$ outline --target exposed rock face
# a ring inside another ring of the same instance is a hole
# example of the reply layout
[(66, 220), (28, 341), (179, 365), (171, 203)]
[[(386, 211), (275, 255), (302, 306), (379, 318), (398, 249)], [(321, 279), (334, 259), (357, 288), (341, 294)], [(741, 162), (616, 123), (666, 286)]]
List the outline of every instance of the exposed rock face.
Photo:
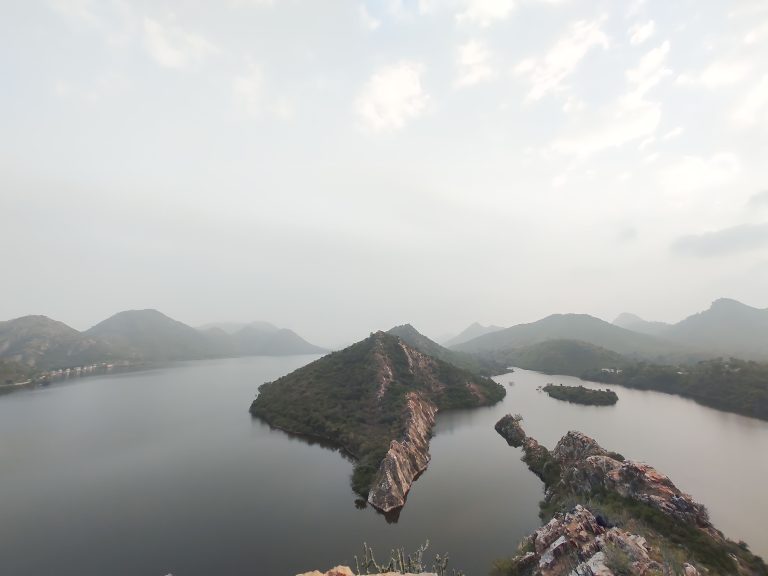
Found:
[(649, 556), (649, 546), (643, 537), (615, 528), (605, 528), (592, 512), (578, 504), (572, 511), (566, 514), (558, 514), (524, 541), (522, 548), (529, 551), (521, 553), (516, 559), (520, 568), (527, 567), (531, 574), (546, 576), (555, 576), (563, 574), (613, 576), (615, 572), (610, 567), (614, 555), (621, 555), (623, 560), (630, 566), (633, 574), (644, 574), (654, 571), (661, 573), (662, 566)]
[(429, 448), (429, 441), (437, 412), (435, 405), (423, 398), (416, 391), (407, 394), (407, 408), (408, 414), (405, 434), (402, 440), (393, 440), (387, 453), (382, 461), (367, 500), (371, 505), (384, 512), (389, 512), (403, 506), (408, 492), (415, 478), (427, 468), (430, 459)]
[[(712, 574), (768, 574), (765, 564), (746, 549), (726, 539), (710, 522), (706, 509), (676, 487), (669, 478), (646, 464), (623, 459), (620, 455), (606, 451), (593, 439), (579, 432), (568, 432), (551, 452), (526, 435), (517, 419), (508, 416), (497, 422), (496, 429), (510, 444), (523, 447), (522, 459), (546, 484), (545, 504), (556, 509), (572, 506), (583, 497), (593, 509), (610, 511), (618, 506), (623, 510), (618, 522), (654, 540), (655, 547), (649, 546), (644, 537), (607, 525), (606, 521), (580, 504), (566, 514), (560, 513), (524, 541), (519, 555), (512, 561), (521, 573), (548, 576), (611, 576), (618, 574), (670, 574), (670, 567), (659, 553), (660, 548), (677, 549), (683, 554), (690, 554), (689, 562), (678, 564), (677, 572), (690, 576), (697, 576), (700, 572), (690, 560), (702, 561)], [(689, 542), (696, 548), (689, 549), (682, 543)], [(628, 521), (626, 514), (634, 514)]]
[(495, 425), (495, 429), (507, 442), (510, 446), (517, 447), (521, 447), (526, 437), (526, 435), (520, 424), (520, 419), (510, 415), (506, 415), (499, 420)]
[[(326, 572), (315, 571), (303, 573), (296, 576), (356, 576), (350, 568), (345, 566), (338, 566)], [(392, 572), (370, 575), (371, 576), (417, 576), (416, 574), (407, 573), (405, 574)], [(418, 576), (438, 576), (433, 573), (420, 573)]]

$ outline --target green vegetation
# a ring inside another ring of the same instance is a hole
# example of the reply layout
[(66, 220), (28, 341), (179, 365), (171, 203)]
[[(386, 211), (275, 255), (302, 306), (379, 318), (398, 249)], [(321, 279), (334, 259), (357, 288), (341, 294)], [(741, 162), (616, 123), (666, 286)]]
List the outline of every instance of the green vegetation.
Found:
[[(536, 344), (559, 340), (581, 341), (635, 359), (643, 359), (657, 361), (661, 358), (677, 362), (686, 360), (692, 357), (691, 350), (683, 345), (674, 344), (660, 338), (631, 331), (585, 314), (555, 314), (532, 323), (518, 325), (481, 336), (453, 347), (454, 350), (484, 354), (489, 354), (498, 358), (505, 352), (522, 349)], [(698, 359), (704, 357), (698, 354)]]
[(6, 386), (25, 381), (33, 378), (35, 371), (29, 367), (14, 361), (8, 360), (0, 360), (0, 386)]
[(695, 526), (676, 519), (645, 503), (618, 495), (614, 492), (596, 490), (587, 494), (555, 493), (546, 504), (542, 502), (541, 516), (548, 518), (559, 512), (567, 512), (580, 503), (596, 515), (600, 515), (608, 524), (645, 537), (653, 549), (664, 552), (664, 557), (656, 559), (665, 564), (672, 562), (673, 573), (682, 573), (682, 560), (691, 560), (708, 568), (715, 574), (729, 575), (737, 573), (731, 554), (735, 555), (748, 566), (753, 574), (768, 575), (768, 569), (762, 560), (733, 541), (717, 542), (704, 531)]
[[(425, 544), (421, 546), (412, 554), (406, 554), (404, 548), (392, 550), (389, 558), (386, 562), (379, 564), (375, 559), (373, 550), (364, 542), (364, 550), (362, 558), (355, 557), (356, 574), (360, 575), (365, 574), (397, 573), (404, 574), (417, 574), (429, 572), (442, 576), (446, 576), (449, 558), (447, 554), (442, 555), (436, 554), (430, 568), (424, 558), (424, 554), (430, 545), (428, 539)], [(452, 576), (463, 576), (463, 572), (452, 570)]]
[(610, 390), (592, 390), (580, 385), (578, 386), (571, 386), (547, 384), (543, 389), (550, 397), (573, 403), (588, 405), (600, 406), (613, 405), (618, 401), (618, 397), (616, 393)]
[(704, 405), (723, 410), (757, 418), (768, 420), (768, 364), (730, 358), (729, 360), (719, 359), (700, 362), (691, 366), (675, 366), (638, 363), (626, 366), (620, 371), (590, 370), (580, 376), (584, 379), (604, 383), (615, 384), (631, 388), (659, 391), (690, 398)]
[(516, 349), (506, 351), (503, 355), (511, 365), (526, 369), (534, 370), (548, 374), (555, 374), (580, 376), (589, 370), (606, 367), (621, 368), (630, 362), (618, 353), (581, 341), (560, 339), (547, 341)]
[(411, 346), (424, 353), (474, 373), (487, 376), (509, 373), (508, 364), (489, 357), (483, 357), (473, 354), (451, 350), (440, 345), (418, 332), (410, 323), (389, 329), (388, 333), (398, 337)]
[(440, 360), (428, 357), (425, 363), (412, 367), (408, 357), (420, 354), (396, 337), (380, 332), (343, 350), (332, 353), (271, 383), (263, 384), (250, 409), (252, 415), (260, 418), (277, 428), (293, 433), (323, 439), (341, 447), (357, 461), (352, 478), (353, 490), (365, 496), (391, 441), (402, 437), (405, 429), (405, 413), (406, 393), (414, 390), (443, 410), (489, 405), (501, 400), (505, 394), (504, 388), (490, 379), (472, 374)]

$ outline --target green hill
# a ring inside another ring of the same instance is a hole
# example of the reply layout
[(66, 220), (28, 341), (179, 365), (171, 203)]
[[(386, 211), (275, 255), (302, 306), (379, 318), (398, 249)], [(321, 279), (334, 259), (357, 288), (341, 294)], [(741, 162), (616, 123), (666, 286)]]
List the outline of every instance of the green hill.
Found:
[(353, 487), (359, 494), (367, 494), (380, 463), (386, 454), (392, 441), (403, 437), (408, 416), (406, 409), (406, 395), (414, 392), (440, 410), (488, 405), (499, 401), (505, 394), (504, 388), (487, 378), (478, 376), (423, 353), (391, 334), (378, 332), (344, 350), (333, 352), (273, 382), (263, 384), (250, 409), (251, 414), (284, 431), (323, 439), (343, 448), (356, 459), (352, 482)]
[(630, 363), (626, 358), (612, 351), (584, 342), (572, 340), (550, 340), (508, 351), (504, 356), (511, 365), (550, 374), (559, 374), (577, 376), (582, 376), (585, 372), (605, 368), (620, 368)]
[(457, 335), (443, 342), (444, 346), (449, 347), (455, 346), (463, 343), (483, 335), (498, 331), (503, 329), (503, 327), (491, 325), (487, 326), (482, 325), (477, 322), (474, 322)]
[(88, 337), (65, 324), (40, 315), (33, 315), (0, 322), (0, 359), (18, 363), (38, 371), (53, 368), (65, 368), (97, 362), (101, 359), (113, 359), (114, 353), (110, 346), (102, 341)]
[(411, 346), (424, 353), (474, 373), (486, 376), (498, 375), (509, 372), (508, 365), (490, 358), (479, 357), (468, 353), (453, 351), (438, 344), (419, 332), (410, 323), (391, 328), (388, 333), (397, 336)]
[(585, 314), (555, 314), (533, 323), (516, 325), (509, 328), (481, 336), (470, 341), (454, 347), (453, 350), (483, 354), (525, 347), (549, 340), (579, 340), (633, 358), (657, 361), (679, 361), (701, 359), (702, 355), (680, 344), (675, 344), (663, 339), (631, 331)]
[(198, 330), (172, 319), (156, 310), (148, 309), (123, 311), (103, 321), (84, 332), (85, 336), (108, 343), (120, 356), (130, 359), (146, 361), (160, 361), (194, 359), (214, 356), (209, 349), (206, 339)]

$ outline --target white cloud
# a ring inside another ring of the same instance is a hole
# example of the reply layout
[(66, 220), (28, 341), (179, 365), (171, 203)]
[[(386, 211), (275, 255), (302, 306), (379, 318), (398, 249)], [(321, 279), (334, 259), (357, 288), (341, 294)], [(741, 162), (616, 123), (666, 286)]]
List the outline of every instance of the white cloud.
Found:
[(633, 45), (638, 45), (643, 43), (652, 37), (655, 31), (655, 21), (651, 20), (643, 24), (637, 24), (631, 27), (628, 32), (630, 39), (630, 43)]
[(202, 36), (185, 31), (173, 19), (165, 24), (147, 16), (144, 20), (144, 34), (145, 46), (152, 58), (161, 66), (171, 68), (184, 68), (201, 61), (206, 57), (214, 53), (218, 52), (218, 48), (212, 43)]
[(678, 126), (664, 134), (661, 138), (664, 141), (668, 141), (676, 138), (682, 135), (685, 129), (681, 126)]
[(457, 61), (458, 73), (458, 77), (456, 81), (456, 86), (467, 86), (474, 85), (492, 78), (494, 74), (493, 68), (491, 62), (492, 56), (490, 51), (484, 43), (476, 40), (471, 40), (459, 46)]
[(257, 67), (251, 66), (247, 73), (237, 77), (233, 81), (232, 87), (234, 97), (239, 106), (251, 117), (259, 117), (263, 111), (264, 84), (262, 71)]
[(382, 23), (380, 21), (371, 15), (364, 4), (359, 5), (359, 16), (361, 22), (365, 28), (372, 31), (378, 29)]
[(716, 188), (725, 185), (735, 178), (741, 171), (741, 163), (739, 158), (736, 154), (728, 152), (716, 153), (708, 158), (697, 156), (684, 156), (659, 172), (659, 176), (662, 187), (670, 194), (686, 199), (684, 195), (706, 189)]
[(524, 60), (515, 67), (515, 73), (528, 78), (531, 86), (527, 96), (528, 100), (538, 100), (550, 93), (561, 90), (563, 82), (573, 73), (591, 48), (596, 47), (608, 48), (609, 44), (608, 37), (602, 32), (601, 28), (604, 18), (591, 21), (580, 21), (571, 25), (566, 33), (560, 37), (543, 58)]
[(754, 28), (749, 31), (744, 37), (743, 42), (748, 45), (753, 45), (758, 44), (762, 42), (768, 38), (768, 21), (767, 21), (760, 24)]
[(567, 114), (577, 114), (583, 112), (586, 108), (586, 103), (581, 99), (577, 97), (573, 96), (569, 96), (565, 102), (562, 107), (563, 112)]
[(464, 10), (457, 15), (458, 21), (467, 21), (485, 27), (490, 25), (497, 21), (504, 20), (511, 14), (515, 7), (515, 0), (464, 0)]
[(619, 147), (633, 141), (643, 139), (638, 150), (643, 150), (655, 140), (655, 136), (661, 121), (662, 112), (660, 103), (646, 100), (646, 94), (670, 72), (666, 67), (666, 61), (670, 48), (669, 42), (665, 42), (658, 47), (651, 50), (642, 57), (637, 67), (626, 71), (625, 76), (627, 91), (610, 107), (589, 120), (580, 132), (556, 139), (552, 145), (552, 149), (563, 154), (584, 158), (607, 149)]
[(423, 66), (419, 63), (404, 61), (392, 65), (386, 66), (374, 73), (363, 88), (355, 104), (356, 113), (363, 126), (374, 132), (392, 131), (401, 129), (411, 120), (419, 116), (427, 106), (428, 96), (423, 89), (421, 81)]
[(621, 105), (626, 108), (645, 105), (646, 94), (665, 77), (673, 73), (666, 66), (666, 62), (670, 49), (669, 40), (646, 53), (641, 59), (637, 67), (627, 70), (625, 76), (629, 90), (622, 99)]
[(701, 71), (696, 73), (681, 74), (677, 79), (677, 83), (684, 85), (699, 85), (708, 88), (715, 88), (737, 84), (743, 80), (748, 76), (752, 69), (751, 63), (746, 61), (720, 59), (713, 62)]
[(92, 25), (99, 25), (101, 22), (94, 10), (93, 0), (51, 0), (51, 4), (56, 11), (70, 18), (82, 21)]
[(645, 5), (645, 0), (635, 0), (630, 3), (625, 16), (628, 19), (633, 17), (640, 13), (643, 9)]
[(732, 114), (733, 119), (738, 126), (747, 127), (757, 124), (762, 124), (768, 127), (768, 75), (764, 75), (758, 83), (748, 90), (741, 100), (738, 103)]
[(628, 110), (614, 110), (612, 114), (600, 118), (590, 126), (589, 130), (571, 137), (565, 137), (555, 140), (552, 146), (555, 151), (569, 155), (580, 157), (586, 157), (607, 149), (621, 146), (629, 142), (655, 134), (661, 119), (661, 108), (658, 104), (648, 103), (644, 106)]

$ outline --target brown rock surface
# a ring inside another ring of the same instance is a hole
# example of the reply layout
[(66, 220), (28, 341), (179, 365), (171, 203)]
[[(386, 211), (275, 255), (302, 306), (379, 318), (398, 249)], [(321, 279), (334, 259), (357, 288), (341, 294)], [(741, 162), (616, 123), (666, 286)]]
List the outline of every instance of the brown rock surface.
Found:
[(405, 436), (400, 440), (393, 440), (387, 453), (381, 463), (368, 498), (369, 504), (384, 512), (389, 512), (403, 506), (408, 492), (415, 478), (427, 468), (430, 459), (429, 442), (437, 411), (434, 404), (424, 399), (417, 392), (408, 392), (406, 408), (408, 412)]

